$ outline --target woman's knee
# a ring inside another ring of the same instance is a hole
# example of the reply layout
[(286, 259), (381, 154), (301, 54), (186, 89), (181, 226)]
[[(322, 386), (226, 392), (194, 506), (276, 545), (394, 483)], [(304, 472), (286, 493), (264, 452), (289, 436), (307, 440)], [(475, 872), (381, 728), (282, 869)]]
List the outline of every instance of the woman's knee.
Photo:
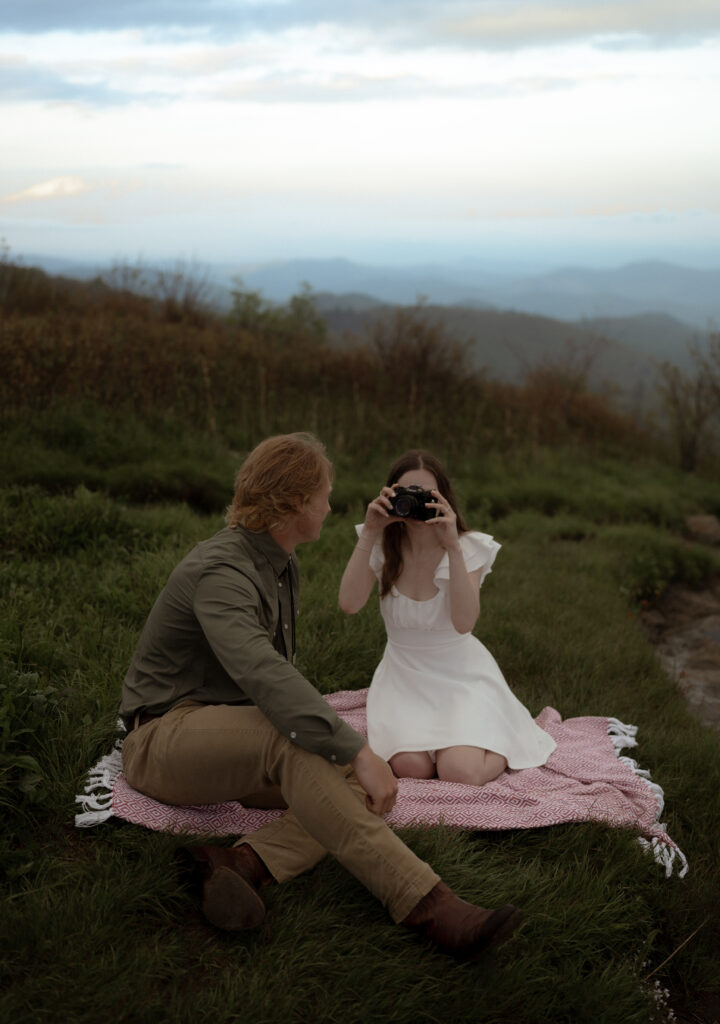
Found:
[(427, 752), (401, 752), (390, 758), (389, 763), (395, 775), (400, 778), (432, 779), (435, 775), (435, 765)]
[(455, 751), (452, 747), (438, 753), (437, 768), (438, 776), (441, 780), (475, 786), (482, 786), (498, 778), (507, 767), (507, 761), (503, 756), (491, 751), (482, 750), (478, 748), (470, 751), (461, 750)]

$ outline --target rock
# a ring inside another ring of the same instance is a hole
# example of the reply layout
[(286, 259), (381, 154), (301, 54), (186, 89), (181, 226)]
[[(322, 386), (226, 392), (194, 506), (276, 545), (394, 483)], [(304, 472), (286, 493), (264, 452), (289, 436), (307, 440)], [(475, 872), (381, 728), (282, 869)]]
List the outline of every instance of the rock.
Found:
[(685, 696), (690, 710), (705, 722), (720, 730), (720, 581), (702, 589), (683, 584), (672, 585), (665, 591), (653, 607), (641, 612), (640, 619), (663, 667)]
[(686, 530), (690, 539), (703, 543), (714, 544), (720, 544), (720, 521), (717, 516), (709, 514), (693, 515), (686, 517), (685, 522)]

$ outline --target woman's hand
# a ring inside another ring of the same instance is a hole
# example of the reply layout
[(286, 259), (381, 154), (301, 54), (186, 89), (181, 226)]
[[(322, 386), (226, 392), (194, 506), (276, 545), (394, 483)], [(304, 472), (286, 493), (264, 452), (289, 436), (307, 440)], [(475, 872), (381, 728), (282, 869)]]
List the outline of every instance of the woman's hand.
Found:
[(436, 510), (436, 516), (426, 521), (427, 524), (437, 531), (438, 540), (443, 548), (448, 550), (459, 547), (459, 537), (457, 529), (457, 517), (449, 503), (436, 488), (430, 491), (436, 499), (437, 503), (433, 506)]
[(377, 532), (383, 529), (392, 522), (398, 521), (398, 518), (392, 514), (392, 509), (391, 500), (394, 496), (394, 488), (385, 486), (377, 497), (370, 502), (366, 510), (365, 525), (368, 531)]

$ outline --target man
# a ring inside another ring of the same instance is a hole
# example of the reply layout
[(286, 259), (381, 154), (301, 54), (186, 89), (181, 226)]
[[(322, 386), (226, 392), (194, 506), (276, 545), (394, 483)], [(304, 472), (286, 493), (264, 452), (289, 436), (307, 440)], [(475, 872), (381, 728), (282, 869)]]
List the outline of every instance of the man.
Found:
[(236, 799), (250, 806), (286, 806), (286, 814), (242, 839), (233, 847), (197, 846), (189, 849), (203, 878), (203, 913), (215, 927), (232, 930), (258, 926), (266, 913), (259, 889), (297, 876), (330, 852), (382, 902), (394, 920), (417, 930), (447, 952), (467, 958), (508, 936), (519, 923), (519, 912), (510, 905), (491, 911), (459, 900), (428, 865), (417, 858), (382, 819), (394, 806), (398, 784), (387, 763), (373, 752), (363, 737), (343, 722), (294, 666), (298, 574), (295, 547), (318, 539), (329, 508), (333, 469), (320, 442), (307, 433), (270, 437), (251, 452), (238, 473), (226, 527), (189, 553), (172, 573), (152, 608), (123, 685), (121, 713), (129, 731), (123, 745), (123, 767), (129, 783), (139, 791), (169, 804), (205, 804)]

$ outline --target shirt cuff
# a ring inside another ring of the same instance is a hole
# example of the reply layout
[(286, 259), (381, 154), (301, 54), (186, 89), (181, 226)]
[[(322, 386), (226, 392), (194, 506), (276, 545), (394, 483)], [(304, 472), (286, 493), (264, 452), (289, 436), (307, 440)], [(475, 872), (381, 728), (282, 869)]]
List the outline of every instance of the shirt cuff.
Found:
[(323, 751), (322, 755), (333, 764), (346, 765), (350, 763), (367, 743), (366, 739), (345, 722), (341, 722), (340, 727), (328, 744), (328, 752)]

